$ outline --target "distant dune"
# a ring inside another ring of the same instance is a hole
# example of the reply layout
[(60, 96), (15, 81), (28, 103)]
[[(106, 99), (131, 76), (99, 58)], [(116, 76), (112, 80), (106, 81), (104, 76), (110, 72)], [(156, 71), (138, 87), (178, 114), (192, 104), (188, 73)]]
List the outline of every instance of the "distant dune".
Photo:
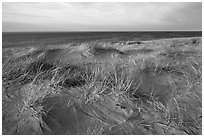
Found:
[(51, 46), (42, 48), (27, 47), (17, 48), (2, 48), (2, 57), (2, 134), (9, 134), (83, 134), (87, 135), (92, 134), (126, 134), (130, 135), (157, 134), (169, 135), (202, 134), (202, 47), (202, 41), (201, 37), (191, 37), (189, 38), (178, 38), (144, 41), (130, 40), (132, 41), (101, 41), (81, 42), (74, 44), (65, 44), (60, 47)]

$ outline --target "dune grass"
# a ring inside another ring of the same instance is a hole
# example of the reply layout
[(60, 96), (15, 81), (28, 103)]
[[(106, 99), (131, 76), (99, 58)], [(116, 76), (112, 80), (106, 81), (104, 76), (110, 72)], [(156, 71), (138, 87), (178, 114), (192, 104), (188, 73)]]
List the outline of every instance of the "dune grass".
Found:
[(83, 43), (77, 46), (72, 46), (60, 48), (34, 49), (3, 49), (2, 80), (2, 104), (3, 134), (98, 134), (131, 134), (135, 135), (142, 134), (166, 134), (170, 135), (175, 134), (202, 134), (202, 81), (201, 38), (186, 38), (184, 39), (172, 39), (141, 42), (131, 42), (121, 45), (120, 42), (114, 44), (98, 42)]

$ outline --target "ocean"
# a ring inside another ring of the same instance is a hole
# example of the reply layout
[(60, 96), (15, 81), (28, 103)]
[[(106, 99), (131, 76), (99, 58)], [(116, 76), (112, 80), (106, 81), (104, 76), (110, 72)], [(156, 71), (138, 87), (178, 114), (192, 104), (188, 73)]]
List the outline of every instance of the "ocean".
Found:
[(19, 47), (28, 47), (32, 46), (36, 47), (49, 46), (58, 46), (66, 44), (71, 42), (73, 43), (86, 42), (99, 40), (115, 42), (121, 41), (134, 40), (139, 41), (150, 40), (159, 39), (170, 38), (191, 37), (202, 37), (202, 32), (200, 31), (173, 31), (169, 32), (159, 31), (156, 31), (152, 32), (3, 32), (2, 35), (2, 47), (4, 48)]

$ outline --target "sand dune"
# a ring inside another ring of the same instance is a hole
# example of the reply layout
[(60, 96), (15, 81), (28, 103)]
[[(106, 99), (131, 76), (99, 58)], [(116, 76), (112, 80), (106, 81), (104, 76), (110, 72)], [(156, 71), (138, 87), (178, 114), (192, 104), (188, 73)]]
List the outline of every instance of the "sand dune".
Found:
[(98, 134), (178, 134), (202, 134), (202, 92), (201, 88), (202, 76), (202, 42), (200, 37), (195, 38), (181, 38), (147, 41), (137, 42), (139, 41), (123, 42), (92, 42), (80, 43), (76, 46), (48, 47), (42, 49), (38, 48), (3, 48), (2, 81), (2, 100), (3, 134)]

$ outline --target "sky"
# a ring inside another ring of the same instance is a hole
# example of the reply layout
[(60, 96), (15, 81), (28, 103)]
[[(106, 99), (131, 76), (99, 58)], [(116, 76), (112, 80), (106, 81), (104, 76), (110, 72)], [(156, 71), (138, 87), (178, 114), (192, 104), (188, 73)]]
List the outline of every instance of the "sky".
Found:
[(46, 2), (42, 3), (36, 2), (31, 3), (13, 2), (3, 2), (2, 7), (2, 28), (3, 32), (13, 32), (36, 31), (172, 31), (195, 30), (202, 30), (202, 2), (172, 2), (168, 3), (166, 2), (162, 3), (156, 2), (143, 2), (145, 3), (139, 2), (111, 2), (104, 3), (102, 2), (81, 2), (73, 3), (75, 2), (63, 3), (62, 2), (56, 3), (50, 3)]

